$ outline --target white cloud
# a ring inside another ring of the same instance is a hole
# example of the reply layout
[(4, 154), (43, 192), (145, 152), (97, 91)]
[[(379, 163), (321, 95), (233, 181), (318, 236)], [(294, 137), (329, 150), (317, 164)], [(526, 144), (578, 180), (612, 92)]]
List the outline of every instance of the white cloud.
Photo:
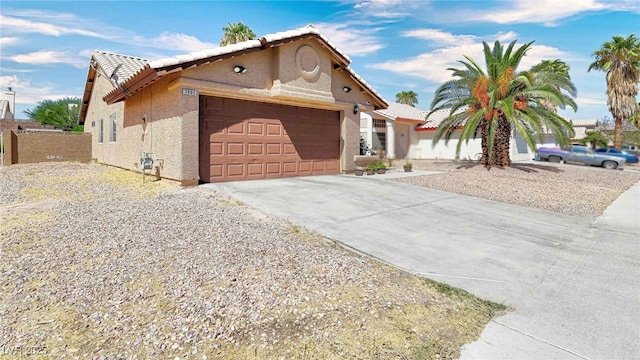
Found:
[(14, 45), (18, 43), (20, 41), (19, 38), (15, 37), (0, 37), (0, 47), (4, 47)]
[(607, 99), (606, 95), (588, 94), (585, 96), (581, 96), (579, 95), (574, 99), (580, 108), (580, 106), (596, 105), (600, 105), (607, 106)]
[(481, 10), (460, 10), (457, 14), (447, 18), (453, 21), (481, 21), (501, 24), (524, 23), (541, 23), (549, 26), (553, 26), (557, 25), (557, 21), (580, 13), (592, 11), (598, 11), (617, 8), (615, 4), (606, 4), (601, 1), (595, 0), (537, 0), (534, 5), (529, 1), (519, 0), (508, 2), (498, 2), (498, 7)]
[(128, 30), (99, 23), (92, 20), (81, 18), (73, 14), (38, 11), (30, 10), (0, 15), (0, 19), (3, 34), (26, 33), (34, 33), (51, 36), (79, 35), (106, 40), (116, 43), (145, 47), (186, 52), (197, 51), (218, 46), (211, 43), (199, 40), (197, 37), (185, 34), (164, 32), (155, 37), (145, 37)]
[[(506, 45), (505, 41), (512, 40), (518, 35), (514, 32), (500, 33), (487, 36), (483, 38), (472, 35), (458, 35), (442, 31), (438, 29), (419, 29), (405, 32), (403, 36), (420, 38), (431, 42), (437, 48), (433, 50), (408, 59), (391, 60), (386, 62), (369, 65), (369, 67), (390, 71), (402, 75), (417, 77), (436, 83), (442, 83), (451, 79), (451, 72), (446, 68), (460, 68), (464, 67), (457, 61), (464, 60), (465, 55), (475, 60), (484, 69), (484, 57), (482, 41), (487, 41), (491, 47), (495, 38), (499, 39)], [(526, 69), (542, 60), (559, 58), (565, 61), (575, 58), (574, 55), (555, 48), (543, 45), (537, 45), (533, 44), (521, 62), (519, 69)], [(523, 45), (523, 43), (517, 43), (516, 48)]]
[(319, 23), (313, 25), (317, 28), (332, 42), (335, 43), (338, 48), (349, 56), (361, 56), (373, 54), (384, 47), (381, 41), (372, 34), (380, 30), (375, 28), (356, 28), (353, 23)]
[(81, 69), (87, 65), (86, 59), (78, 55), (70, 54), (67, 52), (50, 51), (43, 50), (25, 54), (21, 54), (5, 57), (18, 63), (31, 64), (53, 64), (57, 63), (68, 64)]
[(14, 87), (18, 82), (18, 77), (15, 75), (9, 75), (7, 76), (0, 76), (0, 88)]
[[(44, 100), (54, 100), (66, 97), (77, 97), (79, 94), (71, 94), (59, 91), (55, 89), (53, 84), (44, 82), (40, 82), (36, 84), (27, 79), (22, 79), (14, 75), (9, 76), (0, 76), (0, 88), (12, 87), (16, 94), (16, 103), (32, 105)], [(18, 117), (22, 117), (22, 115), (18, 115)]]
[(81, 35), (99, 38), (107, 38), (103, 35), (80, 27), (75, 27), (64, 24), (56, 24), (30, 20), (12, 16), (0, 15), (0, 22), (2, 22), (3, 32), (18, 33), (36, 33), (58, 37), (64, 35)]
[(178, 50), (187, 52), (198, 51), (212, 48), (217, 46), (215, 44), (204, 42), (193, 36), (179, 33), (174, 33), (164, 32), (154, 38), (146, 38), (137, 36), (133, 38), (133, 44), (141, 46), (149, 46), (162, 49)]
[(369, 0), (361, 1), (355, 1), (354, 9), (368, 17), (384, 18), (389, 19), (396, 19), (410, 16), (413, 14), (412, 10), (426, 5), (426, 1), (396, 0)]

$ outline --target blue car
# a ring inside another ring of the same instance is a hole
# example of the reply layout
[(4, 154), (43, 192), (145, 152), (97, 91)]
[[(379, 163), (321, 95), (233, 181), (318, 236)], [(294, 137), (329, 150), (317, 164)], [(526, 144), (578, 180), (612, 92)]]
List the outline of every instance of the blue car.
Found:
[(603, 153), (608, 155), (613, 156), (621, 157), (626, 159), (626, 163), (637, 163), (639, 162), (639, 158), (635, 155), (628, 152), (627, 151), (615, 148), (599, 148), (594, 151), (598, 153)]

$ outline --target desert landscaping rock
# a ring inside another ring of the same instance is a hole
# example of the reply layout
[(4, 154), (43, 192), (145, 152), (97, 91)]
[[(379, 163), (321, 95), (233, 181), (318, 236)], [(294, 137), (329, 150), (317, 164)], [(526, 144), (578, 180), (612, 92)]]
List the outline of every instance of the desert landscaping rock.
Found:
[(182, 188), (166, 180), (142, 183), (142, 175), (94, 164), (50, 163), (18, 165), (1, 168), (0, 241), (0, 347), (9, 352), (19, 349), (36, 349), (43, 357), (88, 359), (135, 358), (305, 358), (362, 359), (426, 357), (457, 358), (460, 346), (477, 338), (489, 319), (501, 309), (462, 292), (442, 291), (438, 285), (347, 251), (306, 230), (261, 213), (210, 190)]
[(476, 197), (575, 216), (597, 217), (622, 193), (640, 180), (640, 173), (609, 170), (573, 165), (555, 165), (543, 163), (525, 164), (515, 164), (509, 168), (494, 167), (487, 169), (476, 162), (432, 161), (418, 161), (413, 162), (416, 169), (442, 171), (442, 174), (402, 178), (395, 181)]

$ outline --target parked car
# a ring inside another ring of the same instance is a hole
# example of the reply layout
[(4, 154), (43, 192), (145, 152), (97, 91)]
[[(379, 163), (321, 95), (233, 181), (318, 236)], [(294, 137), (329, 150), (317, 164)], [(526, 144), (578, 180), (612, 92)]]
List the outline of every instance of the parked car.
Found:
[(600, 166), (607, 169), (622, 169), (626, 161), (624, 158), (605, 154), (596, 153), (590, 148), (583, 146), (569, 146), (563, 149), (557, 148), (538, 148), (538, 159), (543, 160), (559, 163), (559, 162), (574, 163), (597, 166)]
[(623, 150), (615, 148), (599, 148), (595, 150), (596, 153), (600, 153), (609, 155), (613, 156), (617, 156), (625, 158), (627, 164), (628, 163), (638, 163), (639, 159), (637, 155), (630, 153), (625, 150)]
[(623, 145), (622, 148), (622, 150), (626, 151), (629, 153), (634, 154), (638, 156), (640, 156), (640, 149), (635, 145)]

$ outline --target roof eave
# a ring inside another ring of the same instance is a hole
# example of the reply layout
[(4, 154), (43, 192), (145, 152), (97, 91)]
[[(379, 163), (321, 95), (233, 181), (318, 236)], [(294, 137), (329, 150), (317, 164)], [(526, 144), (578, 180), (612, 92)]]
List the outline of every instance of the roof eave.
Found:
[(84, 125), (88, 109), (88, 105), (91, 97), (96, 76), (96, 70), (89, 66), (88, 72), (82, 99), (81, 108), (78, 120), (78, 125)]
[(105, 95), (103, 99), (108, 105), (124, 100), (126, 96), (130, 96), (142, 88), (153, 82), (160, 77), (156, 70), (146, 65), (143, 69), (118, 87)]

